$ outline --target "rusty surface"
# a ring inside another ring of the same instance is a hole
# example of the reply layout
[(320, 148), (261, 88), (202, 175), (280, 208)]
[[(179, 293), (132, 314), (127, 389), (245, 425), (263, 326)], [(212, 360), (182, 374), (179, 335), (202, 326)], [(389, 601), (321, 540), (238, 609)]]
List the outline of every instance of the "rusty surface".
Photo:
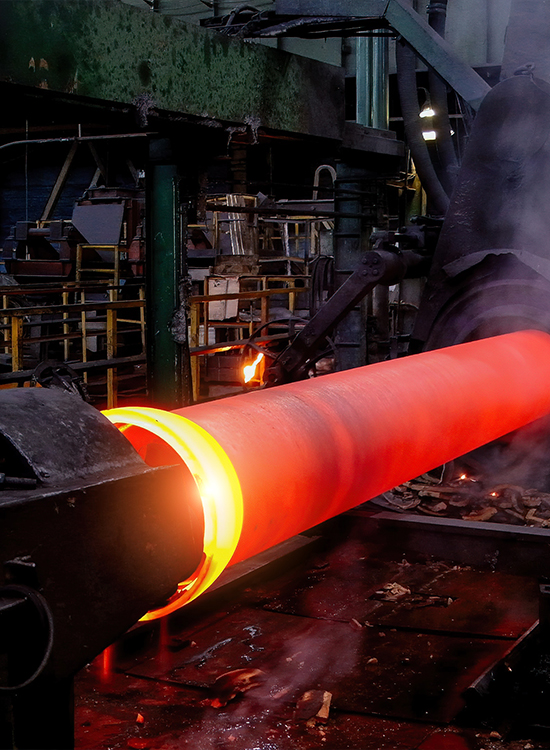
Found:
[[(438, 564), (429, 566), (409, 563), (405, 560), (400, 562), (383, 560), (357, 549), (356, 556), (343, 561), (338, 550), (324, 563), (310, 569), (284, 583), (278, 591), (265, 595), (264, 607), (270, 610), (299, 616), (348, 622), (353, 619), (377, 623), (379, 610), (383, 609), (383, 602), (376, 595), (388, 582), (396, 582), (415, 591), (420, 589), (447, 567)], [(341, 595), (345, 589), (346, 595)]]
[(470, 740), (462, 736), (455, 731), (437, 730), (428, 737), (422, 744), (419, 750), (471, 750), (474, 746)]
[(197, 116), (214, 129), (230, 122), (242, 123), (256, 138), (259, 126), (342, 139), (344, 125), (342, 69), (264, 46), (231, 39), (190, 24), (151, 12), (144, 2), (142, 10), (114, 0), (20, 0), (15, 3), (2, 3), (2, 24), (0, 28), (0, 80), (58, 92), (131, 105), (141, 126), (145, 127), (150, 116), (163, 110)]

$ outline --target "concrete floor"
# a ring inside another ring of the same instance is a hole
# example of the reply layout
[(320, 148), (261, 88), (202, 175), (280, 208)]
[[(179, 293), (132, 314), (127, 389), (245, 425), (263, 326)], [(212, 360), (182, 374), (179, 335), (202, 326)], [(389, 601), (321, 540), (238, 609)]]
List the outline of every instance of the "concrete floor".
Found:
[[(538, 585), (535, 577), (412, 554), (388, 527), (377, 527), (367, 506), (227, 572), (214, 591), (165, 620), (140, 625), (79, 674), (76, 681), (76, 747), (81, 750), (217, 748), (232, 750), (309, 750), (315, 748), (368, 750), (539, 750), (550, 747), (550, 733), (528, 715), (532, 701), (513, 685), (486, 700), (465, 701), (464, 694), (494, 664), (502, 661), (538, 620)], [(323, 696), (331, 695), (329, 718), (316, 715)]]

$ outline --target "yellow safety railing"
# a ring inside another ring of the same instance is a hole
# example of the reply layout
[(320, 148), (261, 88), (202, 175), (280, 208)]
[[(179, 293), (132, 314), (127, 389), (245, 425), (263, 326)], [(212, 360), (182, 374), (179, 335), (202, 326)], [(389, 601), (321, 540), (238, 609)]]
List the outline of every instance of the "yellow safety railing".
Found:
[[(0, 387), (11, 387), (31, 381), (34, 369), (43, 357), (36, 356), (36, 348), (58, 344), (63, 352), (61, 364), (65, 364), (86, 376), (92, 370), (104, 370), (106, 374), (106, 400), (109, 408), (116, 406), (118, 393), (117, 380), (117, 368), (124, 364), (138, 364), (146, 361), (145, 342), (145, 294), (142, 286), (136, 289), (137, 299), (118, 299), (118, 287), (67, 283), (62, 285), (0, 287), (2, 306), (0, 310), (0, 350), (3, 354), (5, 372), (0, 373)], [(105, 357), (89, 361), (88, 342), (98, 337), (101, 341), (101, 349), (105, 350)], [(130, 334), (132, 355), (117, 358), (120, 336)], [(109, 293), (110, 300), (86, 299), (86, 292), (100, 291)]]
[[(191, 369), (193, 389), (193, 400), (198, 401), (200, 397), (201, 367), (205, 356), (229, 349), (241, 349), (247, 345), (250, 336), (260, 327), (269, 323), (270, 315), (270, 302), (274, 296), (287, 295), (289, 301), (288, 308), (290, 313), (294, 312), (296, 304), (296, 295), (310, 291), (306, 286), (296, 286), (297, 277), (250, 276), (242, 277), (248, 281), (255, 280), (261, 283), (263, 289), (210, 295), (198, 295), (190, 297), (190, 319), (189, 342), (191, 358)], [(236, 320), (213, 321), (209, 319), (209, 306), (211, 302), (236, 300), (240, 303), (247, 301), (252, 304), (256, 301), (258, 314), (256, 321), (251, 313), (248, 320), (240, 319), (240, 315), (236, 315)], [(217, 333), (222, 330), (224, 334), (223, 340), (210, 343), (208, 334), (210, 327)], [(269, 337), (267, 330), (261, 341), (267, 343), (271, 340), (280, 340), (288, 336), (278, 334)], [(287, 283), (287, 287), (266, 288), (271, 281)]]

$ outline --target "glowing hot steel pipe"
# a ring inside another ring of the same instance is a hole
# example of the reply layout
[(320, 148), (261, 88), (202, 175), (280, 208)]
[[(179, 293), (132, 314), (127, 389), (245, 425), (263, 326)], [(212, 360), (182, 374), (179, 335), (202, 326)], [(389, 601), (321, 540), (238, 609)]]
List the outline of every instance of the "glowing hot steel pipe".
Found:
[(523, 331), (332, 374), (170, 412), (146, 408), (120, 408), (105, 412), (149, 463), (184, 462), (194, 477), (203, 503), (205, 528), (203, 561), (191, 580), (182, 583), (177, 594), (161, 609), (147, 615), (151, 618), (166, 614), (204, 592), (226, 566), (248, 558), (288, 538), (396, 486), (550, 413), (550, 335), (536, 331)]

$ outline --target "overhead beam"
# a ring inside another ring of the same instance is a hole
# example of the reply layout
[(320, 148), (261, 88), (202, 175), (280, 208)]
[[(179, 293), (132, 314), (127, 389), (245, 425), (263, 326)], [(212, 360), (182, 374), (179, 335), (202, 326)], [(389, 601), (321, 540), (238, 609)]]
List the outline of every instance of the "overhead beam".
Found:
[(143, 10), (114, 0), (18, 0), (0, 3), (0, 80), (32, 88), (45, 89), (63, 95), (64, 99), (100, 103), (110, 111), (111, 102), (132, 107), (142, 127), (147, 127), (147, 117), (163, 112), (191, 115), (194, 122), (207, 124), (211, 131), (236, 123), (246, 125), (253, 131), (258, 127), (341, 140), (345, 121), (343, 100), (344, 76), (341, 68), (261, 45), (238, 40), (150, 11), (143, 2)]
[(484, 97), (490, 90), (490, 86), (466, 63), (459, 57), (451, 46), (436, 32), (429, 26), (419, 14), (401, 0), (312, 0), (276, 0), (276, 12), (281, 15), (321, 17), (359, 19), (367, 20), (371, 28), (391, 28), (407, 42), (423, 62), (431, 68), (474, 109), (478, 109)]

